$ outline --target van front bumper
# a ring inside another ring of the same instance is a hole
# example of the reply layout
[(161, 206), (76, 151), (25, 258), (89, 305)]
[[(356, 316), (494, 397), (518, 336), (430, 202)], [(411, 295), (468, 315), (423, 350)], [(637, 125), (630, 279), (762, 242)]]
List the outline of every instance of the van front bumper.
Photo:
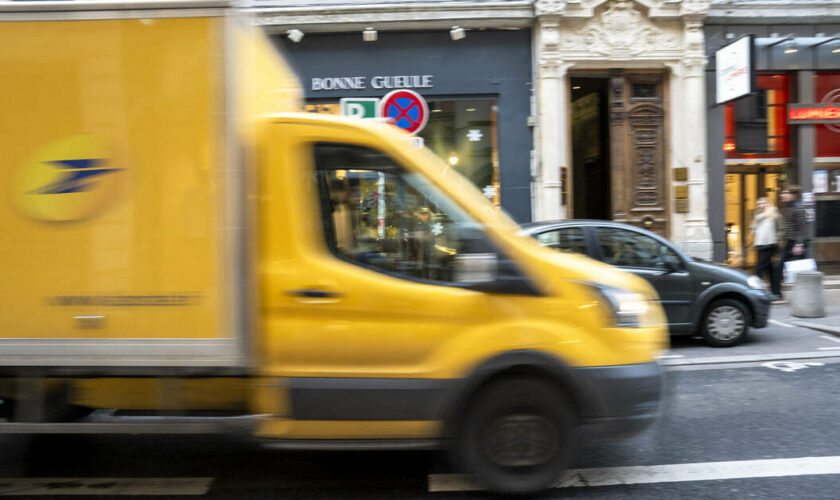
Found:
[(659, 417), (662, 395), (663, 371), (657, 362), (640, 364), (576, 368), (573, 373), (583, 398), (582, 421), (587, 437), (600, 440), (620, 439), (641, 432), (652, 424)]

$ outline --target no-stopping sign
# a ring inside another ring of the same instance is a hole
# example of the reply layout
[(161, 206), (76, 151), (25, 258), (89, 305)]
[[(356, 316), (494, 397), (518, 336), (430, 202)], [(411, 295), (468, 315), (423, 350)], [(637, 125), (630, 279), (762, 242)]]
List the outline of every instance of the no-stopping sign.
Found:
[(413, 91), (405, 89), (401, 89), (392, 91), (382, 98), (380, 102), (380, 116), (392, 124), (403, 129), (410, 134), (414, 134), (422, 130), (428, 121), (429, 111), (426, 101), (417, 93)]

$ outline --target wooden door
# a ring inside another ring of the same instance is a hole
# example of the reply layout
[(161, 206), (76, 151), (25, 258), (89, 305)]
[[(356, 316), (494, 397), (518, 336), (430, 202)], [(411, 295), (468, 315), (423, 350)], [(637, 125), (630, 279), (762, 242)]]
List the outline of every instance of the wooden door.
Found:
[(659, 73), (631, 73), (615, 69), (610, 76), (610, 117), (611, 139), (612, 213), (613, 220), (627, 223), (668, 236), (669, 198), (666, 186), (665, 153), (665, 103), (663, 75)]

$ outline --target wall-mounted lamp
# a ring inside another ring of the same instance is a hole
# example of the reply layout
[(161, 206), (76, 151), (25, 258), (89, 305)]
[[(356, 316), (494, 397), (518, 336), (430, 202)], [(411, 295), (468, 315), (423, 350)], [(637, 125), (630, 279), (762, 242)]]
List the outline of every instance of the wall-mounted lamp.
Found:
[(466, 37), (466, 33), (464, 29), (462, 27), (458, 26), (453, 26), (453, 27), (450, 31), (450, 36), (452, 40), (460, 40)]
[(303, 38), (304, 37), (304, 33), (300, 30), (296, 29), (289, 29), (291, 30), (287, 30), (287, 36), (291, 41), (295, 43), (299, 43)]
[(377, 41), (378, 37), (378, 33), (377, 30), (371, 27), (366, 27), (362, 33), (363, 37), (363, 41), (370, 42)]
[(786, 54), (790, 54), (797, 53), (798, 49), (794, 41), (792, 40), (790, 41), (784, 45), (784, 50), (782, 51)]

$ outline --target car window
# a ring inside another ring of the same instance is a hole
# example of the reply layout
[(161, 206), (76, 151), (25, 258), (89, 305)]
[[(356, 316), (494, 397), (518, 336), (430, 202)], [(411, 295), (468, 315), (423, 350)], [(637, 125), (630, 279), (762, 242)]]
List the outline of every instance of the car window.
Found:
[(458, 257), (467, 254), (496, 253), (485, 236), (482, 227), (425, 178), (406, 171), (386, 155), (370, 148), (342, 144), (320, 143), (315, 145), (315, 163), (327, 246), (338, 257), (367, 268), (406, 278), (451, 283), (457, 282), (455, 262)]
[(537, 240), (540, 245), (550, 247), (561, 251), (586, 255), (587, 253), (586, 246), (586, 242), (583, 230), (581, 228), (573, 227), (554, 230), (545, 232), (537, 235)]
[(605, 263), (616, 266), (637, 267), (661, 269), (666, 269), (665, 260), (679, 260), (675, 252), (655, 239), (637, 232), (616, 228), (600, 227), (596, 229), (597, 239)]

